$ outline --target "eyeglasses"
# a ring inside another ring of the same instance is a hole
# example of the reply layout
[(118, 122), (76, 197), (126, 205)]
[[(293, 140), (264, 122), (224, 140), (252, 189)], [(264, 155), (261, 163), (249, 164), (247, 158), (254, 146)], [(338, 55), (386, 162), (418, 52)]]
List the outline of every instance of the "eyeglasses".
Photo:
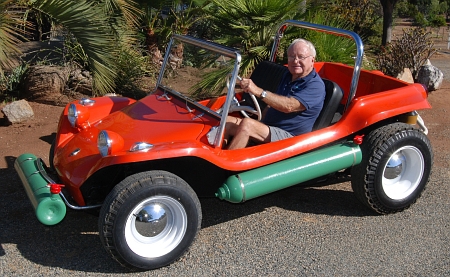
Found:
[(302, 61), (311, 56), (313, 55), (309, 55), (307, 56), (288, 56), (288, 60), (291, 61), (295, 61), (297, 60)]

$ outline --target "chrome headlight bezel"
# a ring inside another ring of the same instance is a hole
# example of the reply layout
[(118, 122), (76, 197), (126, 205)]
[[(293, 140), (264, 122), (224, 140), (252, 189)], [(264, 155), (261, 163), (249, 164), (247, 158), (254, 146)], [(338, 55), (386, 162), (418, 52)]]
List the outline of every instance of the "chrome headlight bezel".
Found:
[(112, 145), (112, 141), (109, 136), (107, 132), (104, 130), (99, 133), (97, 141), (97, 146), (101, 155), (103, 157), (107, 156), (111, 154)]
[(68, 110), (68, 114), (67, 116), (70, 123), (72, 127), (76, 127), (77, 120), (78, 118), (78, 113), (76, 105), (72, 103), (71, 105), (70, 103)]
[(90, 111), (88, 107), (81, 105), (77, 103), (71, 103), (68, 108), (67, 114), (67, 118), (73, 128), (80, 128), (84, 129), (90, 126), (88, 121), (90, 117)]

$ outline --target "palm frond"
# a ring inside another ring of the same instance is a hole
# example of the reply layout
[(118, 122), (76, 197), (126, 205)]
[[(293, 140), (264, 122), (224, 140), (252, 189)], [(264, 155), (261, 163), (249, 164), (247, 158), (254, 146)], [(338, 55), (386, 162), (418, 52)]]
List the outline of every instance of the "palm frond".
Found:
[(11, 5), (12, 0), (0, 0), (0, 76), (4, 76), (4, 69), (11, 69), (14, 65), (12, 57), (20, 55), (20, 51), (17, 45), (22, 41), (24, 32), (20, 27), (20, 17), (16, 11), (7, 8)]
[(114, 15), (118, 15), (123, 18), (128, 26), (139, 26), (139, 18), (142, 12), (138, 7), (136, 2), (131, 0), (104, 0), (104, 4), (107, 14)]
[(222, 68), (205, 74), (200, 82), (196, 83), (193, 87), (191, 87), (189, 92), (196, 97), (194, 99), (200, 100), (208, 97), (220, 95), (222, 91), (226, 84), (226, 80), (227, 76), (233, 68), (233, 64), (228, 64)]
[(103, 11), (101, 5), (95, 5), (90, 1), (83, 0), (79, 1), (75, 0), (36, 0), (33, 4), (34, 8), (49, 15), (62, 25), (75, 37), (77, 41), (82, 47), (88, 58), (89, 67), (93, 74), (93, 86), (94, 90), (102, 94), (113, 91), (116, 71), (113, 55), (115, 38), (112, 31), (107, 24), (108, 17)]
[[(242, 54), (242, 60), (240, 68), (240, 75), (248, 77), (258, 63), (269, 58), (274, 36), (280, 23), (284, 20), (289, 18), (293, 18), (300, 10), (302, 0), (210, 0), (214, 4), (209, 7), (210, 18), (214, 23), (216, 30), (217, 38), (213, 41), (232, 47), (238, 48)], [(223, 71), (210, 76), (200, 84), (204, 89), (217, 86), (220, 82), (213, 79), (224, 80), (228, 72)], [(200, 86), (196, 91), (201, 91)]]

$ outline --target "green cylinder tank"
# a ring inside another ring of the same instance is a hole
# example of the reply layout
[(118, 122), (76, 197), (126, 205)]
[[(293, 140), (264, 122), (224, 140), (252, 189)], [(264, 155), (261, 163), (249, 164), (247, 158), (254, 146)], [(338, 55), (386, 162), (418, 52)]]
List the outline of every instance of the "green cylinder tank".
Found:
[(45, 225), (54, 225), (60, 222), (65, 217), (66, 211), (66, 206), (64, 202), (58, 194), (51, 193), (48, 181), (42, 174), (47, 174), (40, 169), (39, 169), (41, 161), (32, 154), (23, 154), (17, 158), (14, 165), (29, 198), (35, 210), (35, 214), (40, 222)]
[(360, 147), (351, 142), (332, 146), (279, 162), (245, 172), (230, 176), (225, 182), (217, 191), (215, 195), (222, 200), (226, 200), (233, 203), (239, 203), (279, 190), (316, 178), (339, 171), (360, 163), (362, 158)]

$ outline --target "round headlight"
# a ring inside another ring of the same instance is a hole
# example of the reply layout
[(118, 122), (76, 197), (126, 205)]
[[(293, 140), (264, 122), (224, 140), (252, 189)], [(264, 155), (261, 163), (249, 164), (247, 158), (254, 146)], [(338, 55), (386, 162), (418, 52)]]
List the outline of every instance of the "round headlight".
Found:
[(103, 130), (99, 133), (98, 138), (97, 144), (100, 154), (104, 157), (110, 154), (111, 154), (111, 146), (112, 142), (110, 138), (109, 137), (107, 132)]
[(84, 128), (86, 124), (85, 124), (88, 120), (90, 116), (90, 113), (88, 108), (79, 104), (75, 104), (73, 103), (69, 105), (68, 112), (68, 119), (72, 127), (79, 127)]
[(113, 155), (113, 154), (123, 150), (124, 145), (124, 141), (122, 137), (118, 134), (112, 131), (108, 131), (104, 130), (99, 133), (98, 137), (97, 144), (100, 154), (104, 157), (109, 155)]
[(75, 126), (77, 119), (78, 115), (77, 113), (77, 109), (75, 104), (70, 104), (68, 111), (68, 119), (72, 127), (76, 127)]

